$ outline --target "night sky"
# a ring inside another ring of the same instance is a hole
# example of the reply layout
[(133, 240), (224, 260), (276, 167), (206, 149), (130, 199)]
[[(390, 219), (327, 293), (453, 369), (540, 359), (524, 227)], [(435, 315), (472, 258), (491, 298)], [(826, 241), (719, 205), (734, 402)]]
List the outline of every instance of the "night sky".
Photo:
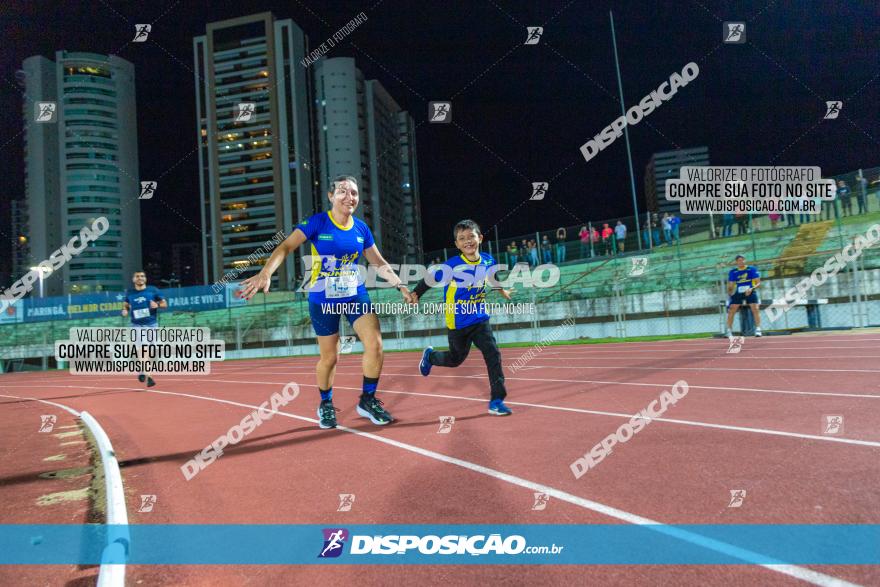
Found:
[[(880, 146), (880, 2), (870, 1), (781, 2), (764, 0), (737, 2), (596, 0), (511, 2), (487, 0), (413, 2), (397, 0), (364, 2), (301, 0), (290, 2), (194, 2), (188, 1), (120, 2), (82, 0), (71, 2), (6, 1), (0, 8), (0, 102), (2, 190), (0, 194), (0, 271), (11, 270), (9, 199), (24, 197), (21, 94), (14, 77), (23, 59), (36, 53), (52, 59), (57, 49), (116, 54), (136, 65), (140, 179), (160, 179), (156, 198), (141, 203), (144, 255), (159, 249), (167, 260), (172, 242), (197, 242), (200, 229), (191, 37), (204, 33), (205, 23), (262, 11), (296, 21), (306, 32), (314, 49), (362, 10), (369, 19), (326, 55), (354, 57), (367, 79), (378, 79), (416, 121), (425, 249), (449, 246), (451, 224), (469, 216), (488, 229), (497, 223), (502, 238), (532, 231), (633, 214), (624, 137), (586, 163), (578, 148), (620, 115), (608, 12), (613, 9), (627, 108), (633, 105), (691, 60), (700, 65), (700, 76), (629, 131), (640, 207), (644, 211), (644, 168), (653, 152), (708, 144), (713, 165), (819, 165), (825, 176), (878, 165)], [(428, 124), (428, 101), (452, 100), (453, 124)], [(746, 21), (747, 44), (722, 44), (722, 20)], [(550, 181), (545, 200), (528, 202), (532, 181)], [(136, 22), (154, 25), (147, 43), (131, 43)], [(844, 101), (840, 118), (824, 121), (825, 99)], [(544, 26), (540, 44), (525, 46), (526, 26)]]

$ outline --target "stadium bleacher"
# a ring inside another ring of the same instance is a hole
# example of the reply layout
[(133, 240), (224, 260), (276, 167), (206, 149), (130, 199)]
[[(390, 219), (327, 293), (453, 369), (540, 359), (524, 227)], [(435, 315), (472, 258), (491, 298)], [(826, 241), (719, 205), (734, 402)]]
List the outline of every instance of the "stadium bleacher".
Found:
[[(535, 302), (547, 302), (602, 298), (614, 295), (616, 283), (625, 294), (640, 294), (672, 290), (690, 290), (719, 284), (737, 254), (744, 254), (750, 263), (758, 265), (765, 276), (807, 274), (821, 264), (827, 257), (880, 220), (879, 213), (848, 217), (839, 222), (819, 222), (751, 234), (658, 247), (650, 251), (639, 251), (616, 257), (569, 261), (560, 266), (560, 283), (554, 287), (535, 291)], [(209, 327), (217, 336), (235, 339), (237, 334), (245, 340), (258, 340), (268, 329), (301, 326), (308, 323), (308, 308), (305, 294), (286, 291), (275, 291), (265, 295), (259, 294), (249, 304), (237, 307), (197, 312), (162, 312), (162, 326)], [(39, 344), (65, 338), (71, 327), (98, 326), (123, 326), (127, 323), (121, 316), (105, 318), (18, 323), (0, 326), (0, 347)], [(371, 299), (376, 303), (400, 301), (399, 293), (389, 288), (371, 289)], [(633, 257), (648, 257), (648, 270), (643, 278), (629, 277)], [(880, 255), (868, 255), (863, 261), (866, 268), (880, 268)], [(791, 256), (802, 257), (794, 262), (780, 258)], [(428, 293), (424, 301), (441, 301), (430, 297)]]

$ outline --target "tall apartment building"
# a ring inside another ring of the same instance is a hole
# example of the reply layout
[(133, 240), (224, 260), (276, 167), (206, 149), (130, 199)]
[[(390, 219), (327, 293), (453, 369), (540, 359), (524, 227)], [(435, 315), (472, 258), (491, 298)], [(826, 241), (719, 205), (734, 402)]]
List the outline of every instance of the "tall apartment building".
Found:
[(701, 147), (654, 153), (646, 167), (645, 178), (645, 186), (646, 202), (648, 210), (661, 213), (666, 212), (672, 212), (679, 213), (679, 203), (666, 200), (666, 179), (678, 179), (681, 166), (709, 166), (709, 152), (708, 147)]
[(406, 251), (408, 262), (426, 262), (423, 258), (423, 238), (421, 220), (421, 213), (415, 129), (414, 119), (406, 111), (398, 113), (401, 166), (401, 185), (403, 193), (404, 213), (407, 246)]
[[(310, 74), (301, 62), (307, 53), (307, 37), (292, 20), (277, 20), (270, 12), (207, 24), (205, 35), (193, 38), (201, 202), (203, 281), (210, 284), (232, 271), (242, 279), (261, 267), (244, 270), (249, 264), (247, 258), (281, 229), (288, 235), (297, 222), (317, 210), (313, 151)], [(274, 276), (282, 284), (291, 288), (299, 272), (298, 261), (290, 256)]]
[(141, 265), (138, 162), (134, 72), (133, 64), (118, 57), (80, 52), (57, 51), (54, 62), (42, 56), (33, 56), (24, 60), (16, 78), (24, 90), (23, 114), (25, 131), (25, 191), (27, 203), (26, 228), (21, 233), (27, 240), (29, 263), (42, 261), (97, 217), (107, 217), (110, 227), (107, 233), (55, 273), (45, 277), (44, 290), (46, 296), (122, 289), (130, 283), (130, 275)]
[(315, 63), (315, 98), (321, 193), (326, 194), (333, 178), (339, 175), (352, 175), (359, 180), (360, 204), (356, 214), (370, 226), (378, 245), (384, 256), (392, 262), (413, 261), (422, 244), (418, 199), (418, 188), (414, 125), (411, 118), (376, 80), (366, 80), (352, 58), (340, 57), (320, 60)]
[(15, 276), (13, 281), (17, 279), (29, 270), (29, 268), (41, 260), (32, 260), (30, 253), (30, 238), (28, 235), (28, 208), (26, 199), (14, 199), (10, 201), (11, 209), (11, 224), (12, 230), (11, 235), (13, 239), (12, 248), (12, 275)]
[(202, 281), (202, 259), (198, 243), (176, 243), (171, 245), (171, 270), (173, 275), (180, 280), (180, 286), (200, 285)]
[[(369, 159), (367, 133), (366, 94), (364, 77), (352, 58), (319, 59), (313, 66), (315, 82), (315, 121), (320, 169), (319, 184), (322, 199), (330, 190), (330, 183), (335, 176), (350, 175), (358, 179), (360, 202), (355, 214), (372, 227), (374, 218), (373, 207), (372, 175), (369, 171)], [(326, 209), (329, 205), (323, 200), (321, 208)]]

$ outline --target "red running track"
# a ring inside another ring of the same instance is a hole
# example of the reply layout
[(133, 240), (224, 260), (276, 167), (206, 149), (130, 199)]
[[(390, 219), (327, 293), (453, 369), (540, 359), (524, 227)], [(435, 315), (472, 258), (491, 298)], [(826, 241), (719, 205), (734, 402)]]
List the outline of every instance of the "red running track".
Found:
[[(388, 523), (629, 523), (644, 518), (663, 523), (877, 524), (880, 439), (880, 333), (747, 338), (740, 354), (727, 354), (727, 340), (695, 340), (548, 347), (507, 379), (512, 418), (487, 415), (488, 386), (484, 363), (477, 351), (458, 369), (435, 368), (428, 379), (417, 374), (417, 353), (387, 353), (379, 393), (397, 422), (380, 428), (357, 416), (354, 409), (362, 382), (358, 355), (341, 356), (333, 393), (341, 428), (329, 431), (317, 429), (313, 357), (226, 362), (204, 377), (157, 377), (158, 385), (147, 392), (133, 378), (74, 376), (62, 372), (13, 374), (0, 376), (0, 394), (49, 400), (92, 413), (107, 431), (121, 461), (131, 523), (302, 523), (330, 525)], [(818, 566), (775, 569), (753, 566), (439, 566), (381, 566), (129, 566), (129, 584), (222, 585), (305, 584), (325, 579), (382, 585), (401, 579), (456, 586), (503, 580), (517, 585), (586, 583), (676, 585), (880, 584), (880, 568), (864, 566)], [(179, 467), (290, 381), (301, 385), (301, 396), (189, 482)], [(575, 479), (568, 465), (679, 380), (688, 381), (688, 395), (582, 477)], [(11, 422), (33, 403), (0, 397), (2, 423)], [(844, 416), (842, 434), (824, 434), (826, 415)], [(535, 489), (551, 492), (546, 510), (532, 511)], [(137, 513), (141, 494), (157, 495), (153, 512)], [(337, 512), (341, 493), (357, 495), (351, 512)], [(451, 433), (437, 434), (440, 416), (456, 417)], [(747, 490), (741, 507), (729, 508), (730, 490)], [(502, 349), (505, 365), (510, 365), (528, 349)], [(23, 569), (0, 569), (0, 583), (6, 575)]]

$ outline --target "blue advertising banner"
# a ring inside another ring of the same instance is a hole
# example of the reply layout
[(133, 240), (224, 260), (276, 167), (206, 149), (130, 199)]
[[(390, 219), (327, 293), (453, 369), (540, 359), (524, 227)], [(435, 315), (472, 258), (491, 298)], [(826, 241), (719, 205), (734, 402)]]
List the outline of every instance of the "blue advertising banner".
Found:
[(104, 546), (113, 542), (124, 546), (116, 554), (108, 553), (103, 563), (158, 564), (417, 564), (714, 565), (743, 564), (774, 565), (880, 565), (880, 525), (666, 525), (662, 524), (556, 525), (330, 525), (215, 525), (0, 525), (0, 564), (100, 564)]
[(226, 308), (225, 292), (214, 293), (211, 287), (205, 286), (160, 290), (161, 295), (167, 299), (169, 310), (176, 311), (201, 311)]
[(16, 306), (21, 306), (24, 315), (22, 321), (29, 322), (33, 322), (47, 320), (62, 320), (68, 318), (67, 309), (68, 304), (66, 298), (27, 298), (16, 303)]
[(70, 319), (76, 319), (100, 317), (118, 315), (123, 306), (123, 294), (119, 292), (101, 292), (103, 293), (85, 294), (68, 296), (67, 307), (67, 314)]
[[(118, 316), (123, 306), (124, 292), (105, 292), (42, 298), (30, 297), (17, 301), (0, 314), (0, 324), (11, 324), (23, 322), (34, 322), (71, 319), (85, 319)], [(231, 302), (235, 288), (226, 288), (216, 292), (209, 286), (197, 286), (178, 288), (160, 289), (160, 293), (168, 302), (169, 311), (201, 311), (221, 309), (246, 303), (235, 299)]]

